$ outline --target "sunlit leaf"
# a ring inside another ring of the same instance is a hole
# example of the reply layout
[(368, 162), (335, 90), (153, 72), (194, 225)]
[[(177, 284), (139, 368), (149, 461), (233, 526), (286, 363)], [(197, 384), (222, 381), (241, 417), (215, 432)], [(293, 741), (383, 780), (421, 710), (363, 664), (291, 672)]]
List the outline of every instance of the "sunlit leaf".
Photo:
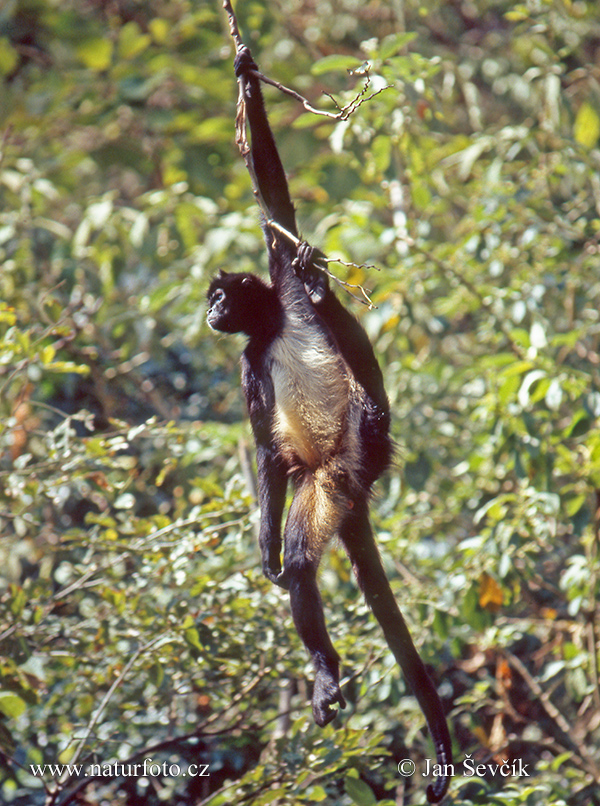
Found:
[(7, 717), (14, 719), (22, 715), (25, 711), (27, 706), (24, 700), (14, 693), (6, 691), (0, 691), (0, 711)]
[(600, 136), (600, 117), (596, 109), (589, 102), (584, 102), (580, 107), (575, 118), (574, 129), (574, 136), (576, 141), (580, 144), (589, 149), (594, 148), (596, 145)]
[(92, 39), (87, 41), (78, 47), (77, 52), (79, 59), (89, 68), (96, 71), (105, 71), (110, 65), (112, 60), (113, 50), (113, 43), (108, 37)]
[(137, 23), (133, 21), (124, 25), (119, 32), (119, 56), (124, 59), (129, 59), (133, 58), (145, 50), (149, 45), (151, 38), (148, 34), (144, 34)]

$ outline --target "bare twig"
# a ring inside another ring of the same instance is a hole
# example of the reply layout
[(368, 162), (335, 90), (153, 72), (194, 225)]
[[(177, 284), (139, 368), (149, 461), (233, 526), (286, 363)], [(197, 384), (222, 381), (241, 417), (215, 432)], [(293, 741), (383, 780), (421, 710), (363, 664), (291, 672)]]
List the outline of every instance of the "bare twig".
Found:
[(231, 4), (230, 0), (223, 0), (223, 7), (228, 16), (230, 31), (230, 33), (236, 45), (236, 50), (239, 50), (243, 45), (243, 43), (239, 31), (236, 17)]
[[(376, 307), (370, 298), (365, 288), (359, 284), (352, 284), (340, 279), (328, 270), (329, 269), (321, 264), (338, 263), (347, 267), (366, 268), (378, 268), (369, 264), (358, 264), (351, 262), (346, 262), (340, 259), (322, 257), (312, 263), (316, 268), (323, 272), (332, 280), (347, 291), (357, 301), (371, 309)], [(302, 241), (272, 219), (266, 218), (265, 223), (270, 227), (282, 235), (298, 248)], [(351, 293), (350, 289), (355, 289), (361, 292), (362, 298)]]
[(558, 737), (561, 743), (566, 740), (583, 763), (584, 769), (592, 775), (596, 781), (600, 781), (600, 772), (596, 763), (584, 745), (574, 737), (573, 730), (563, 715), (551, 701), (549, 693), (543, 689), (518, 657), (504, 648), (504, 654), (510, 664), (521, 676), (532, 692), (538, 699), (542, 707), (554, 725), (558, 726), (563, 736)]
[[(70, 763), (75, 765), (87, 741), (103, 712), (107, 706), (116, 690), (122, 683), (125, 678), (138, 658), (146, 652), (165, 637), (160, 635), (140, 647), (136, 650), (106, 693), (96, 711), (88, 724), (84, 734), (78, 744)], [(64, 783), (62, 779), (58, 783), (60, 784)]]
[(268, 77), (258, 71), (253, 71), (256, 76), (265, 83), (272, 85), (284, 93), (289, 95), (302, 104), (305, 110), (313, 114), (326, 117), (336, 121), (342, 121), (346, 120), (364, 103), (378, 95), (384, 91), (391, 88), (391, 85), (386, 85), (375, 91), (365, 97), (367, 90), (370, 85), (370, 77), (367, 72), (365, 86), (346, 106), (340, 107), (336, 100), (328, 93), (323, 93), (331, 99), (338, 108), (338, 112), (332, 112), (314, 107), (310, 103), (306, 98), (295, 91)]
[[(155, 754), (168, 749), (177, 747), (187, 742), (205, 737), (214, 737), (233, 730), (241, 724), (243, 717), (226, 727), (210, 733), (205, 730), (211, 723), (222, 719), (224, 714), (236, 705), (254, 689), (269, 672), (270, 668), (264, 668), (245, 687), (232, 697), (231, 702), (224, 708), (215, 712), (192, 732), (173, 737), (143, 748), (136, 751), (127, 758), (119, 762), (118, 766), (122, 769), (128, 765), (132, 764), (141, 757), (151, 757)], [(117, 765), (108, 764), (115, 769), (114, 775), (109, 775), (103, 770), (101, 775), (88, 775), (74, 785), (60, 802), (60, 806), (65, 806), (77, 800), (79, 803), (79, 795), (88, 785), (97, 780), (102, 780), (106, 782), (109, 778), (118, 778)], [(57, 798), (64, 790), (57, 789), (51, 802), (55, 802)]]
[[(252, 71), (260, 80), (275, 87), (282, 92), (289, 95), (302, 104), (305, 110), (313, 114), (326, 117), (330, 119), (340, 121), (347, 120), (359, 106), (387, 89), (391, 89), (391, 85), (384, 86), (365, 97), (367, 91), (370, 85), (370, 77), (367, 71), (365, 86), (346, 106), (340, 107), (333, 97), (327, 93), (323, 93), (331, 99), (339, 111), (333, 112), (319, 109), (311, 105), (307, 99), (294, 90), (283, 85), (279, 82), (268, 77), (259, 71)], [(237, 51), (244, 45), (240, 35), (236, 17), (229, 0), (223, 0), (223, 7), (228, 16), (230, 31)]]

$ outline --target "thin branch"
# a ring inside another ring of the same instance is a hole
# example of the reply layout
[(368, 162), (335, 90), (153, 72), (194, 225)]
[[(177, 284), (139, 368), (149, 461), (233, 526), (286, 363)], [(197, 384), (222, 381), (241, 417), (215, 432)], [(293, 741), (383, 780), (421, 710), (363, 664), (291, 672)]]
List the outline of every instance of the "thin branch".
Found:
[[(243, 79), (241, 77), (238, 81), (239, 90), (235, 126), (235, 141), (251, 178), (254, 196), (263, 213), (267, 225), (281, 234), (297, 247), (300, 245), (301, 241), (270, 218), (260, 192), (251, 158), (251, 150), (248, 142), (246, 122), (246, 109), (242, 84)], [(251, 72), (260, 80), (275, 87), (284, 93), (289, 95), (302, 104), (308, 112), (340, 121), (347, 120), (360, 105), (391, 87), (387, 85), (366, 96), (370, 83), (370, 77), (367, 70), (365, 86), (345, 107), (340, 107), (336, 100), (330, 95), (329, 96), (338, 109), (335, 113), (317, 109), (310, 104), (308, 100), (295, 91), (266, 76), (257, 69)], [(377, 268), (366, 264), (348, 263), (340, 259), (332, 259), (322, 258), (320, 263), (314, 263), (315, 267), (322, 271), (332, 280), (347, 291), (355, 300), (371, 309), (376, 307), (370, 298), (368, 293), (362, 285), (349, 283), (340, 279), (321, 264), (338, 263), (347, 267), (366, 268)], [(230, 32), (238, 52), (243, 45), (236, 19), (230, 0), (223, 0), (223, 7), (228, 16)], [(349, 289), (354, 289), (360, 291), (361, 296), (354, 295)]]
[[(100, 717), (110, 701), (116, 689), (120, 686), (138, 658), (157, 643), (165, 637), (160, 635), (140, 647), (136, 650), (118, 676), (107, 691), (100, 704), (90, 721), (83, 736), (80, 740), (78, 745), (70, 762), (75, 765), (87, 741), (98, 721)], [(59, 786), (64, 782), (59, 778)]]
[(585, 770), (593, 776), (596, 781), (600, 781), (600, 772), (595, 761), (590, 755), (586, 747), (574, 738), (574, 733), (571, 727), (563, 715), (550, 700), (550, 694), (544, 690), (518, 657), (504, 648), (503, 653), (511, 666), (519, 673), (532, 692), (538, 698), (541, 705), (553, 724), (558, 727), (571, 747), (583, 763)]
[[(338, 263), (347, 267), (366, 268), (378, 268), (373, 265), (367, 264), (358, 264), (350, 262), (346, 262), (337, 258), (318, 258), (318, 260), (313, 261), (313, 265), (341, 287), (348, 291), (350, 295), (361, 304), (365, 305), (370, 309), (376, 308), (364, 287), (359, 284), (352, 284), (340, 279), (321, 264)], [(298, 248), (302, 241), (272, 219), (266, 218), (265, 223), (270, 227), (282, 235)], [(349, 289), (356, 289), (360, 291), (362, 295), (362, 299), (349, 291)]]
[[(220, 730), (209, 733), (204, 729), (213, 722), (222, 719), (223, 715), (240, 701), (259, 684), (262, 679), (269, 673), (270, 669), (262, 669), (245, 687), (232, 697), (231, 702), (224, 708), (214, 713), (206, 720), (197, 726), (195, 730), (189, 733), (167, 739), (136, 751), (127, 758), (118, 762), (121, 768), (133, 763), (140, 757), (152, 757), (154, 754), (196, 739), (207, 738), (213, 738), (225, 733), (230, 733), (242, 724), (243, 717), (238, 718), (235, 722)], [(76, 800), (80, 793), (91, 783), (97, 780), (102, 780), (106, 782), (109, 778), (117, 778), (122, 777), (117, 773), (108, 777), (104, 772), (100, 775), (88, 775), (72, 787), (60, 802), (60, 806), (66, 806)], [(60, 793), (57, 789), (53, 802)]]
[[(283, 85), (279, 82), (268, 77), (259, 71), (252, 71), (260, 80), (275, 87), (281, 92), (290, 96), (302, 104), (305, 110), (313, 114), (326, 117), (330, 119), (340, 121), (347, 120), (359, 106), (386, 90), (391, 88), (391, 85), (387, 85), (375, 91), (369, 96), (365, 97), (367, 90), (370, 85), (370, 77), (367, 71), (365, 86), (352, 101), (342, 108), (329, 93), (323, 93), (331, 99), (338, 109), (337, 113), (319, 109), (311, 105), (307, 99), (294, 90)], [(230, 33), (238, 51), (244, 45), (239, 31), (236, 18), (230, 0), (223, 0), (223, 7), (227, 14), (229, 23)]]
[(260, 80), (275, 87), (283, 93), (289, 95), (302, 104), (305, 110), (313, 114), (326, 117), (332, 120), (339, 121), (347, 120), (362, 104), (370, 100), (384, 91), (392, 88), (391, 85), (386, 85), (368, 95), (370, 96), (364, 97), (370, 84), (370, 77), (367, 71), (365, 85), (361, 91), (347, 104), (343, 107), (340, 107), (336, 100), (328, 93), (323, 93), (329, 97), (338, 108), (338, 112), (332, 112), (325, 110), (319, 109), (311, 105), (307, 99), (294, 90), (283, 85), (279, 82), (266, 76), (259, 71), (252, 71)]
[[(365, 85), (353, 100), (344, 107), (340, 107), (332, 96), (328, 95), (338, 108), (338, 112), (334, 113), (318, 109), (312, 106), (307, 99), (295, 91), (268, 77), (259, 71), (251, 71), (263, 82), (271, 85), (300, 102), (308, 112), (335, 120), (346, 120), (362, 104), (391, 86), (387, 85), (365, 97), (371, 79), (367, 72)], [(250, 155), (250, 148), (247, 137), (246, 126), (246, 110), (240, 81), (240, 88), (237, 106), (236, 121), (236, 142), (251, 177), (254, 194), (265, 216), (266, 223), (285, 237), (297, 247), (301, 241), (274, 221), (269, 219), (258, 188)], [(368, 293), (362, 285), (349, 283), (340, 279), (328, 270), (325, 266), (315, 263), (316, 267), (322, 271), (331, 279), (346, 290), (354, 299), (372, 309), (376, 307), (370, 298)], [(238, 51), (243, 45), (230, 0), (223, 0), (223, 6), (228, 16), (231, 35)], [(332, 259), (322, 258), (321, 262), (330, 263), (335, 262), (347, 267), (366, 268), (378, 268), (372, 265), (347, 262), (340, 259)], [(353, 295), (349, 289), (360, 290), (361, 297)]]
[(236, 45), (236, 50), (239, 50), (243, 45), (243, 43), (239, 31), (236, 17), (231, 4), (230, 0), (223, 0), (223, 7), (227, 14), (230, 28), (230, 33)]

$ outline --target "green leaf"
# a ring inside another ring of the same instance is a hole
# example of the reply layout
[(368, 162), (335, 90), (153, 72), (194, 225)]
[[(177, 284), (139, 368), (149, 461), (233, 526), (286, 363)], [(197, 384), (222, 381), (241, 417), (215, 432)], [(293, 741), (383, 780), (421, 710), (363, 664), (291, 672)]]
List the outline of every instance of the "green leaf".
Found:
[(449, 614), (437, 608), (436, 608), (434, 612), (432, 627), (435, 633), (443, 639), (447, 638), (449, 634), (450, 619)]
[(311, 72), (314, 75), (321, 75), (327, 72), (334, 71), (340, 71), (356, 69), (362, 64), (361, 60), (354, 57), (341, 54), (334, 54), (323, 58), (319, 60), (312, 65)]
[(0, 711), (6, 716), (10, 718), (17, 718), (25, 712), (26, 708), (26, 703), (17, 695), (12, 692), (0, 691)]
[(575, 516), (585, 504), (587, 500), (587, 495), (583, 494), (568, 500), (565, 505), (565, 510), (569, 518), (571, 518)]
[(533, 385), (545, 377), (546, 373), (542, 370), (536, 369), (528, 373), (524, 378), (518, 393), (518, 400), (520, 405), (524, 408), (528, 406), (530, 402), (531, 393), (531, 389)]
[(53, 345), (47, 345), (43, 347), (40, 356), (40, 358), (43, 364), (48, 364), (52, 362), (55, 356), (56, 352)]
[(310, 112), (300, 114), (293, 122), (293, 127), (297, 129), (312, 128), (315, 124), (315, 114)]
[(146, 49), (151, 41), (151, 37), (147, 34), (143, 34), (137, 22), (129, 22), (121, 28), (119, 35), (119, 56), (123, 59), (129, 59), (133, 58)]
[(156, 688), (160, 687), (163, 681), (165, 676), (163, 667), (161, 663), (157, 662), (149, 669), (148, 677), (150, 681), (154, 684)]
[(113, 52), (113, 43), (107, 38), (96, 38), (89, 40), (84, 44), (77, 48), (77, 54), (80, 60), (84, 63), (86, 67), (99, 72), (106, 70), (111, 64)]
[(320, 803), (328, 800), (328, 794), (322, 786), (314, 785), (310, 790), (310, 802)]
[(529, 17), (529, 13), (526, 6), (522, 4), (520, 4), (513, 7), (510, 11), (506, 12), (504, 16), (508, 21), (513, 22), (520, 22), (525, 20)]
[(410, 42), (414, 41), (417, 36), (416, 32), (403, 33), (393, 34), (385, 38), (382, 43), (379, 52), (379, 56), (383, 61), (395, 55), (401, 50), (407, 46)]
[(0, 74), (4, 75), (8, 75), (13, 72), (19, 62), (19, 58), (17, 53), (10, 43), (9, 39), (6, 37), (0, 37)]
[(376, 803), (376, 799), (372, 790), (367, 783), (357, 778), (346, 776), (344, 783), (345, 791), (354, 803), (358, 806), (371, 806)]
[(16, 314), (15, 314), (13, 309), (7, 306), (0, 302), (0, 323), (5, 323), (10, 325), (14, 325), (17, 320)]
[(201, 652), (203, 651), (203, 647), (200, 641), (199, 634), (195, 627), (193, 627), (185, 630), (183, 634), (186, 642), (192, 647), (196, 649)]
[(581, 408), (573, 414), (573, 415), (570, 423), (565, 430), (565, 435), (569, 437), (580, 436), (588, 430), (591, 420), (585, 409)]
[(167, 39), (171, 26), (168, 20), (161, 18), (154, 18), (149, 21), (148, 26), (151, 34), (155, 42), (160, 45), (164, 43)]

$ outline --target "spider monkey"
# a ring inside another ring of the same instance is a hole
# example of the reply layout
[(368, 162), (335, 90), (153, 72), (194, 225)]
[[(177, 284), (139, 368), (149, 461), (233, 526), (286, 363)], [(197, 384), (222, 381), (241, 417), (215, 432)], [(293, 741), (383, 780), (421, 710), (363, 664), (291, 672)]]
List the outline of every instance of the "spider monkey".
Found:
[[(313, 716), (318, 726), (326, 726), (346, 703), (339, 685), (339, 657), (328, 636), (317, 581), (317, 569), (325, 546), (336, 535), (348, 553), (360, 587), (426, 717), (443, 773), (427, 788), (428, 801), (439, 802), (447, 791), (452, 759), (451, 742), (441, 702), (417, 652), (387, 580), (369, 522), (369, 499), (372, 485), (389, 466), (391, 458), (390, 411), (380, 368), (364, 329), (336, 298), (325, 274), (313, 265), (318, 252), (303, 242), (298, 248), (263, 217), (262, 223), (269, 257), (270, 285), (252, 274), (222, 272), (209, 284), (207, 320), (211, 328), (227, 333), (243, 333), (249, 338), (241, 359), (243, 387), (256, 444), (260, 514), (259, 542), (264, 574), (274, 583), (288, 590), (295, 627), (311, 657), (315, 673), (312, 701)], [(242, 89), (251, 136), (251, 161), (262, 203), (270, 218), (297, 238), (295, 214), (283, 168), (267, 117), (256, 65), (248, 48), (240, 47), (235, 58), (235, 72)], [(281, 525), (289, 478), (295, 488), (283, 535), (283, 567)]]

